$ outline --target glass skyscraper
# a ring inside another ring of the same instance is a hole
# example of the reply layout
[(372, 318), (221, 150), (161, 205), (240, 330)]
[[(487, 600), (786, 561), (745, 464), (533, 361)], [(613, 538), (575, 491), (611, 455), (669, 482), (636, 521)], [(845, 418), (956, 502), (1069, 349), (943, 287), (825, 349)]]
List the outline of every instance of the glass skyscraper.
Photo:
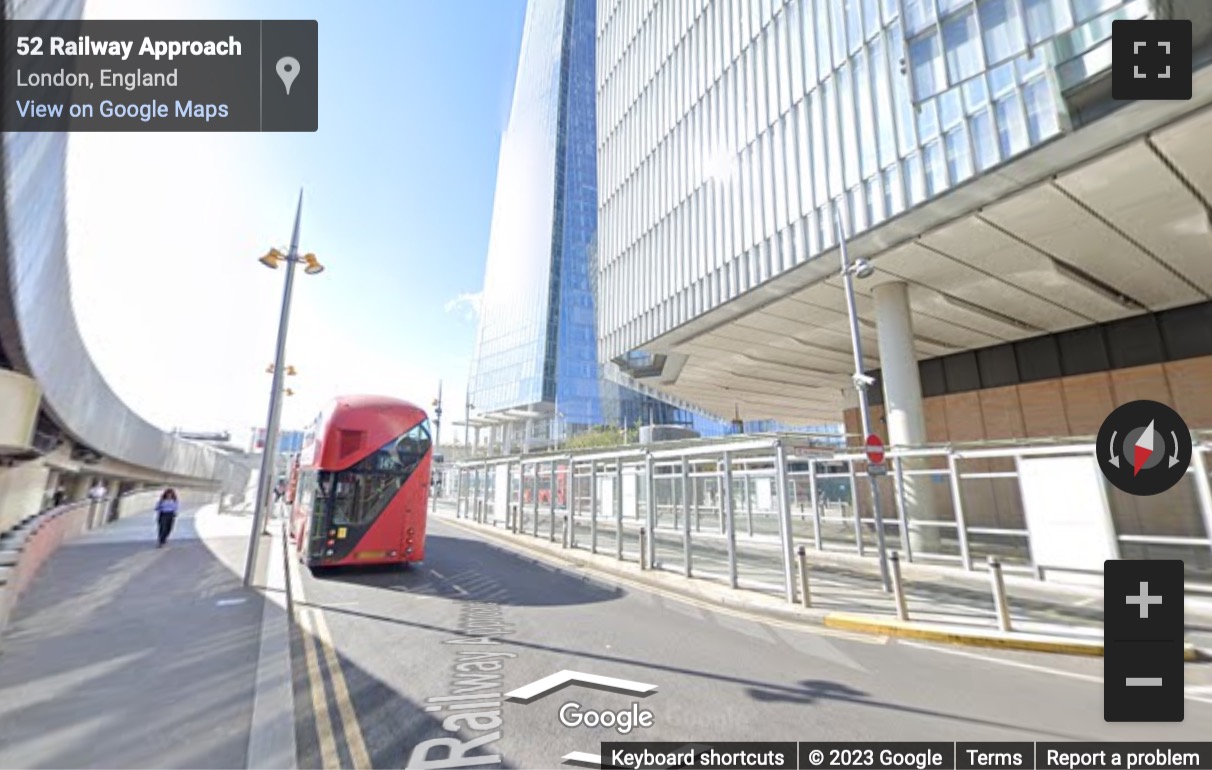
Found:
[(1111, 22), (1151, 16), (1147, 0), (950, 0), (616, 0), (599, 20), (600, 334), (605, 358), (624, 361), (709, 312), (835, 248), (834, 210), (839, 207), (850, 234), (860, 235), (1068, 131), (1061, 91), (1109, 66)]
[(727, 423), (695, 413), (667, 399), (655, 398), (647, 389), (622, 374), (614, 364), (600, 360), (597, 341), (596, 266), (598, 199), (598, 161), (596, 149), (596, 0), (531, 0), (528, 5), (510, 120), (502, 142), (480, 321), (468, 396), (478, 413), (494, 416), (506, 434), (503, 444), (540, 446), (560, 436), (597, 425), (687, 424), (708, 435), (724, 432)]

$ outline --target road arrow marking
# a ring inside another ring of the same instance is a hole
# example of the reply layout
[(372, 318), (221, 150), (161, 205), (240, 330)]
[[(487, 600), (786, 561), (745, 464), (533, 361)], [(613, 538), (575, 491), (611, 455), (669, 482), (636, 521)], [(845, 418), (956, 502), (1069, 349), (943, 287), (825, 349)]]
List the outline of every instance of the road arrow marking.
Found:
[(628, 680), (566, 670), (541, 679), (507, 693), (506, 700), (528, 703), (570, 685), (579, 685), (597, 689), (604, 689), (622, 694), (649, 695), (658, 689), (656, 685), (636, 682)]

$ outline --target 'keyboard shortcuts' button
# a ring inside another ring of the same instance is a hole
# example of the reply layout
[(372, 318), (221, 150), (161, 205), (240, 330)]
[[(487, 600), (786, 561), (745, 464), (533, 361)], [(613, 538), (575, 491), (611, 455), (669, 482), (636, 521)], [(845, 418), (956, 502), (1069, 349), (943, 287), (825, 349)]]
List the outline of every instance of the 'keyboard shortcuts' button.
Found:
[(1104, 634), (1106, 641), (1182, 641), (1184, 630), (1184, 566), (1181, 560), (1108, 560), (1104, 566)]
[(1112, 97), (1117, 100), (1188, 100), (1192, 98), (1192, 22), (1188, 19), (1165, 20), (1146, 19), (1142, 20), (1117, 20), (1112, 22)]
[(1124, 642), (1106, 641), (1104, 655), (1104, 720), (1108, 722), (1181, 722), (1184, 718), (1184, 682), (1183, 641), (1179, 639), (1174, 641)]

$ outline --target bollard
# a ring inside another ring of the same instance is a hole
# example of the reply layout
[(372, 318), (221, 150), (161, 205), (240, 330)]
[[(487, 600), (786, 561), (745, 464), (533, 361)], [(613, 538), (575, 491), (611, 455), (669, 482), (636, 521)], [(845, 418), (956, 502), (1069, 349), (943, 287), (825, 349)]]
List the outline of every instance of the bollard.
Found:
[(639, 561), (641, 570), (647, 569), (647, 552), (646, 548), (647, 542), (647, 532), (645, 527), (641, 525), (639, 532), (639, 547), (640, 551), (639, 556)]
[(561, 517), (562, 523), (561, 542), (562, 548), (566, 549), (568, 548), (569, 522), (569, 515), (566, 513)]
[(999, 629), (1004, 632), (1012, 631), (1008, 600), (1006, 594), (1004, 580), (1000, 563), (995, 556), (989, 555), (987, 559), (992, 589)]
[(797, 555), (799, 563), (801, 596), (801, 603), (806, 608), (811, 608), (811, 602), (809, 584), (809, 569), (806, 554), (806, 548), (801, 544), (797, 549)]
[(511, 519), (508, 528), (510, 532), (516, 534), (518, 530), (518, 507), (517, 504), (510, 506), (510, 515)]
[(909, 619), (900, 568), (899, 553), (893, 550), (889, 555), (892, 583), (898, 619), (902, 621), (908, 621)]

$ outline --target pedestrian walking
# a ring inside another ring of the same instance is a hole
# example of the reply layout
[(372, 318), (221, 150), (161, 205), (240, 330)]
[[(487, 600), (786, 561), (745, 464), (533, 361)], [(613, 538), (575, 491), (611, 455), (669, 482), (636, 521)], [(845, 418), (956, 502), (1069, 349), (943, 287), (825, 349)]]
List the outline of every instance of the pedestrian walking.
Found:
[(156, 506), (158, 529), (159, 548), (164, 546), (172, 530), (179, 507), (177, 495), (173, 489), (166, 489)]

